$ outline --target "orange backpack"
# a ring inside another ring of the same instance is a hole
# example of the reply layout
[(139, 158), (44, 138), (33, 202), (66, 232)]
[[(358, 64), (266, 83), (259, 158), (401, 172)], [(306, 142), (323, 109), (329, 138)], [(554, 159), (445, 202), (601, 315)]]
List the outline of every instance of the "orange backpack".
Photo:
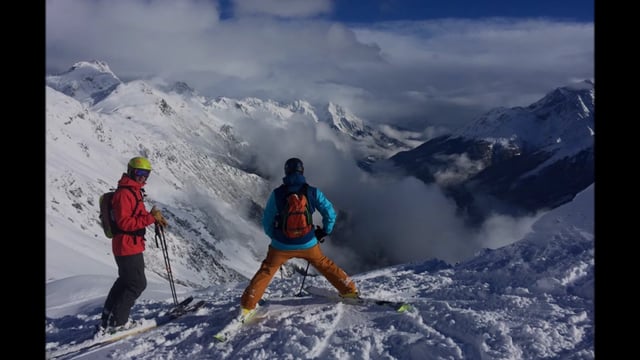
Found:
[(298, 192), (291, 192), (286, 195), (284, 205), (281, 214), (282, 231), (287, 238), (296, 238), (301, 237), (309, 233), (313, 228), (311, 207), (307, 197), (307, 191), (308, 185), (304, 184)]

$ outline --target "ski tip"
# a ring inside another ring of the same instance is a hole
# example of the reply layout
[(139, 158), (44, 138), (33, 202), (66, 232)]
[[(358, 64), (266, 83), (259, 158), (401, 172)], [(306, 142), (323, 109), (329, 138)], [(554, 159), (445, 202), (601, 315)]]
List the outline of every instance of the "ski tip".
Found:
[(201, 300), (199, 301), (193, 305), (192, 304), (192, 308), (197, 309), (198, 309), (206, 304), (206, 301), (205, 300)]
[(226, 337), (222, 334), (216, 334), (215, 336), (214, 334), (214, 339), (218, 341), (218, 342), (222, 342), (226, 341)]
[(402, 313), (409, 311), (412, 309), (411, 305), (406, 303), (403, 303), (401, 306), (396, 309), (397, 312)]

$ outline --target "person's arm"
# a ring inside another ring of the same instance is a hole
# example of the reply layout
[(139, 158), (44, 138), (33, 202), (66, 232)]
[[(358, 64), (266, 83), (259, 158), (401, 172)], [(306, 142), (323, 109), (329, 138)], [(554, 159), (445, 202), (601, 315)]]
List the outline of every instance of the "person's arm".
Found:
[(275, 218), (277, 214), (277, 209), (276, 205), (274, 192), (272, 192), (268, 200), (264, 210), (262, 222), (263, 227), (264, 231), (270, 238), (274, 238), (274, 230)]
[(327, 234), (331, 234), (336, 220), (336, 213), (332, 204), (319, 189), (316, 189), (317, 210), (321, 213), (322, 217), (323, 229)]

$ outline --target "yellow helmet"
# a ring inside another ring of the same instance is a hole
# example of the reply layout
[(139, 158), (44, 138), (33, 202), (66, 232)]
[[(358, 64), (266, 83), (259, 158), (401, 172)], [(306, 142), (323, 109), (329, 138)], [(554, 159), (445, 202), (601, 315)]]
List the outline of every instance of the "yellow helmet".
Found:
[(127, 169), (127, 173), (130, 178), (135, 179), (137, 175), (146, 176), (148, 179), (151, 169), (152, 169), (149, 160), (143, 157), (133, 157), (128, 163)]
[(128, 163), (128, 168), (131, 169), (140, 169), (147, 170), (151, 171), (152, 169), (151, 165), (148, 159), (144, 157), (133, 157)]

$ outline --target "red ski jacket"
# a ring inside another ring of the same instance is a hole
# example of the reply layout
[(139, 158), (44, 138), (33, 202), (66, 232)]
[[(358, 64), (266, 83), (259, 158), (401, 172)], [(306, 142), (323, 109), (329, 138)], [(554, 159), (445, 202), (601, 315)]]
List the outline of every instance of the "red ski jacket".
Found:
[[(154, 223), (155, 219), (145, 208), (142, 195), (141, 190), (145, 183), (139, 183), (123, 174), (118, 183), (119, 188), (115, 193), (112, 199), (113, 213), (118, 228), (127, 233), (118, 233), (113, 236), (112, 241), (112, 251), (115, 256), (122, 256), (138, 254), (145, 250), (144, 233), (146, 227)], [(133, 193), (126, 189), (123, 187), (130, 187)], [(133, 232), (137, 233), (137, 235), (130, 234)]]

